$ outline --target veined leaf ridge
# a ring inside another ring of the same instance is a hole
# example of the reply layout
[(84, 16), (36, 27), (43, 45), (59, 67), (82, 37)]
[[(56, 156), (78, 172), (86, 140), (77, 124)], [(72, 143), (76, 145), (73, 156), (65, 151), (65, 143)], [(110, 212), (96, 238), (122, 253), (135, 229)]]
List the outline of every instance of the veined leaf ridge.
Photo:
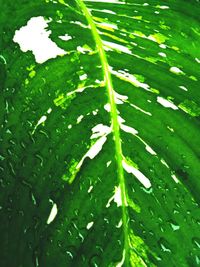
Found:
[(124, 266), (129, 266), (129, 256), (130, 258), (129, 252), (130, 248), (129, 243), (129, 239), (128, 216), (126, 196), (126, 188), (124, 174), (123, 166), (122, 164), (123, 160), (123, 156), (121, 143), (120, 132), (120, 125), (118, 119), (118, 113), (115, 101), (114, 90), (108, 62), (101, 38), (99, 34), (90, 12), (86, 6), (83, 0), (75, 0), (83, 12), (91, 29), (92, 34), (97, 47), (100, 59), (102, 65), (102, 69), (105, 81), (105, 85), (107, 90), (109, 105), (110, 103), (110, 113), (112, 129), (113, 137), (115, 145), (115, 153), (117, 164), (118, 176), (120, 189), (121, 193), (122, 209), (122, 223), (124, 238), (124, 245), (123, 260)]

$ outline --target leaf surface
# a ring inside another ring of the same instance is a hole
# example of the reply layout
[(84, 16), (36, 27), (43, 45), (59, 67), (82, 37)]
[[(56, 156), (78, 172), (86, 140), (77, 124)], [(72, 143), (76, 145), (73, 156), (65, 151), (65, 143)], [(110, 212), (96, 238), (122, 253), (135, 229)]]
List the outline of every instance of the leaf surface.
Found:
[[(199, 202), (200, 185), (199, 181), (200, 165), (199, 117), (200, 113), (199, 72), (200, 56), (199, 47), (200, 35), (199, 20), (200, 8), (199, 1), (169, 1), (165, 4), (154, 0), (149, 3), (142, 1), (41, 1), (0, 1), (3, 12), (0, 16), (0, 25), (1, 39), (0, 46), (1, 138), (0, 162), (1, 192), (0, 198), (1, 216), (0, 232), (2, 237), (0, 266), (49, 266), (198, 266), (200, 262), (200, 248), (199, 229), (200, 221)], [(40, 39), (36, 40), (37, 36), (36, 30), (27, 30), (27, 46), (21, 44), (17, 34), (31, 25), (36, 28), (40, 20)], [(50, 46), (54, 46), (54, 53), (45, 58), (48, 47), (43, 48), (42, 39)]]

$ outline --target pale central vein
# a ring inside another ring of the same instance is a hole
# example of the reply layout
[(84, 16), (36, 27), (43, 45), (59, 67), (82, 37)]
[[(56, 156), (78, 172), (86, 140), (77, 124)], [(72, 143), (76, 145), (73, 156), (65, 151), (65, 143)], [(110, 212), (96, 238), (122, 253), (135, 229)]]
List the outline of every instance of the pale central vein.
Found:
[(118, 119), (116, 103), (115, 102), (114, 90), (113, 85), (106, 54), (103, 45), (102, 41), (95, 24), (93, 20), (90, 12), (86, 6), (83, 0), (76, 0), (76, 1), (82, 10), (86, 18), (91, 29), (92, 34), (96, 44), (101, 62), (106, 86), (111, 110), (110, 113), (112, 126), (112, 130), (115, 146), (115, 153), (117, 164), (119, 184), (120, 185), (122, 205), (122, 217), (124, 237), (125, 263), (124, 267), (125, 266), (129, 266), (129, 249), (128, 228), (128, 215), (126, 205), (127, 207), (126, 198), (126, 188), (125, 183), (124, 172), (122, 162), (123, 158), (121, 141), (120, 134), (120, 127)]

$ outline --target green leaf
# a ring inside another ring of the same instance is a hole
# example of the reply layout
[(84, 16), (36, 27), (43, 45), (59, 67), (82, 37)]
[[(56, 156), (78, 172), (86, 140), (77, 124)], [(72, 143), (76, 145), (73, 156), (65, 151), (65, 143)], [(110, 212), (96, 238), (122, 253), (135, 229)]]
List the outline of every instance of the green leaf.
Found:
[(0, 267), (69, 266), (101, 266), (105, 267), (136, 266), (200, 266), (200, 244), (199, 232), (200, 223), (199, 198), (200, 187), (199, 136), (200, 94), (199, 90), (200, 68), (200, 25), (199, 21), (200, 7), (199, 1), (170, 0), (165, 4), (157, 0), (153, 0), (148, 3), (144, 1), (45, 0), (25, 1), (0, 0), (2, 11), (0, 18), (0, 109), (1, 134), (0, 139), (0, 176), (1, 248)]

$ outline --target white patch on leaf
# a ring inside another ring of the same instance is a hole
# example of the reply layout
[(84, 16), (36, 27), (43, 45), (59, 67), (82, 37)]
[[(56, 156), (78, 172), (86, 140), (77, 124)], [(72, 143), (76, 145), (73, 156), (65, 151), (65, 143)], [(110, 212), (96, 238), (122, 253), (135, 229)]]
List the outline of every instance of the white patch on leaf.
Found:
[(45, 20), (44, 17), (40, 16), (38, 17), (34, 17), (30, 19), (27, 23), (27, 25), (22, 27), (18, 30), (16, 30), (13, 39), (14, 42), (19, 44), (20, 48), (23, 52), (32, 51), (35, 57), (36, 62), (39, 63), (43, 63), (48, 60), (52, 58), (56, 58), (57, 56), (66, 54), (66, 51), (65, 51), (57, 46), (49, 37), (51, 33), (51, 31), (45, 31), (48, 26), (48, 22), (50, 22), (50, 20)]
[(126, 132), (131, 134), (134, 135), (138, 134), (138, 131), (132, 127), (128, 126), (122, 123), (126, 122), (125, 121), (122, 117), (118, 116), (118, 121), (121, 129)]
[(88, 230), (93, 226), (94, 222), (92, 221), (88, 223), (86, 227), (87, 231)]
[(122, 220), (121, 218), (119, 222), (116, 226), (116, 228), (120, 228), (122, 225)]
[(177, 183), (179, 183), (179, 181), (175, 174), (172, 174), (171, 176), (173, 180)]
[(125, 260), (125, 256), (126, 252), (125, 254), (125, 248), (123, 251), (122, 260), (121, 261), (117, 263), (116, 267), (122, 267), (124, 264)]
[(166, 49), (168, 47), (164, 44), (160, 44), (159, 47), (163, 49)]
[(157, 102), (163, 106), (169, 108), (173, 109), (174, 110), (178, 110), (178, 107), (176, 105), (169, 101), (161, 97), (157, 97)]
[(113, 29), (113, 30), (118, 29), (117, 25), (115, 24), (108, 23), (104, 22), (100, 23), (97, 24), (104, 27), (107, 27)]
[(89, 193), (93, 190), (93, 186), (91, 185), (88, 190), (87, 192)]
[(98, 138), (104, 135), (108, 135), (111, 131), (111, 127), (105, 126), (107, 125), (99, 124), (97, 125), (96, 126), (92, 128), (92, 133), (93, 133), (91, 137), (89, 138), (93, 139)]
[(110, 67), (110, 70), (111, 74), (115, 75), (117, 77), (122, 80), (126, 81), (132, 84), (136, 87), (139, 87), (144, 89), (145, 90), (150, 91), (150, 86), (148, 84), (140, 82), (137, 78), (137, 77), (132, 74), (129, 73), (122, 70), (116, 71), (112, 69), (114, 68)]
[(114, 49), (127, 54), (131, 54), (132, 56), (132, 52), (125, 46), (114, 43), (113, 42), (103, 41), (103, 43), (105, 46), (106, 47), (107, 47), (112, 50)]
[(84, 74), (79, 76), (79, 79), (82, 81), (87, 79), (87, 74), (86, 73)]
[(115, 200), (113, 201), (117, 204), (117, 208), (118, 207), (122, 206), (121, 191), (121, 190), (120, 186), (116, 187), (115, 188), (115, 192), (113, 200)]
[(106, 164), (107, 169), (110, 165), (112, 161), (108, 161)]
[(145, 188), (149, 188), (151, 187), (151, 183), (149, 179), (141, 172), (137, 169), (131, 165), (130, 165), (125, 161), (123, 160), (122, 164), (124, 169), (127, 173), (131, 173), (142, 183)]
[(50, 224), (55, 218), (57, 214), (57, 212), (58, 212), (56, 203), (54, 203), (51, 210), (50, 214), (47, 221), (47, 224)]
[(132, 127), (122, 124), (120, 124), (120, 128), (124, 131), (128, 133), (131, 133), (133, 135), (139, 134), (137, 133), (139, 132)]
[(179, 86), (179, 88), (185, 91), (189, 91), (188, 90), (185, 86)]
[(102, 12), (105, 13), (103, 12), (111, 14), (116, 14), (116, 12), (110, 10), (104, 9), (100, 10), (97, 11)]
[(116, 104), (123, 104), (124, 102), (124, 101), (128, 100), (128, 97), (124, 95), (119, 94), (115, 92), (114, 91), (115, 96), (115, 100)]
[[(122, 204), (121, 190), (120, 186), (115, 186), (114, 190), (114, 194), (113, 195), (108, 201), (106, 205), (106, 208), (110, 207), (110, 203), (113, 201), (117, 204), (117, 208), (118, 207), (122, 206)], [(125, 205), (128, 206), (126, 199), (126, 195), (125, 198)]]
[(157, 7), (161, 9), (169, 9), (169, 6), (163, 5), (162, 6), (158, 5)]
[(111, 110), (111, 108), (109, 103), (108, 103), (104, 105), (104, 109), (108, 112), (112, 111)]
[(141, 108), (140, 108), (137, 106), (133, 104), (130, 104), (130, 106), (136, 109), (145, 114), (149, 116), (153, 116), (152, 115), (151, 113), (146, 111)]
[(82, 120), (84, 117), (85, 116), (81, 115), (77, 118), (77, 122), (75, 123), (79, 124)]
[(170, 73), (171, 72), (175, 74), (183, 74), (183, 71), (177, 67), (171, 67), (170, 69)]
[(145, 148), (149, 153), (153, 155), (157, 155), (157, 154), (150, 146), (146, 144)]
[(160, 55), (162, 57), (166, 57), (166, 54), (162, 52), (159, 52), (158, 55)]
[(73, 39), (72, 38), (70, 35), (66, 34), (63, 36), (59, 36), (60, 39), (66, 41)]
[(85, 157), (85, 158), (88, 157), (91, 159), (92, 159), (97, 156), (102, 149), (103, 146), (107, 139), (106, 136), (103, 136), (95, 142), (86, 154)]

